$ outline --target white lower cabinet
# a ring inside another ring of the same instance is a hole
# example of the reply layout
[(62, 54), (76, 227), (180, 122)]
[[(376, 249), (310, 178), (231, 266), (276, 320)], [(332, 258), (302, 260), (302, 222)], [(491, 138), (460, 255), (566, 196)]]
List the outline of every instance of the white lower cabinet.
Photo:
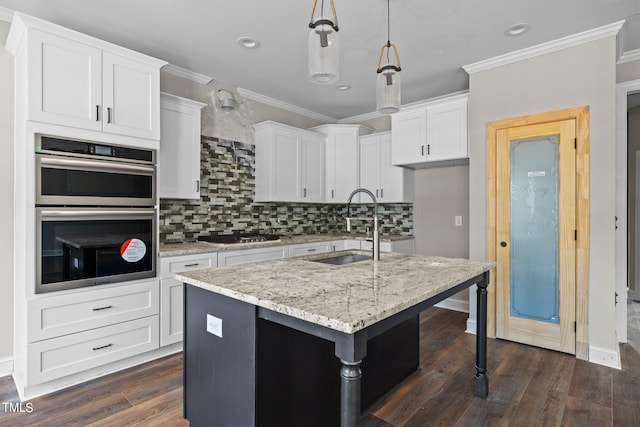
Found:
[(255, 262), (285, 258), (288, 258), (289, 254), (289, 246), (275, 246), (256, 249), (248, 249), (232, 251), (225, 251), (218, 253), (218, 266), (221, 267), (246, 263)]
[(34, 342), (84, 331), (91, 329), (158, 314), (159, 310), (159, 296), (158, 281), (154, 280), (101, 289), (94, 289), (61, 295), (55, 295), (37, 298), (28, 302), (28, 342)]
[(158, 314), (140, 319), (133, 320), (95, 329), (28, 344), (28, 385), (46, 382), (129, 357), (159, 348)]
[(160, 346), (164, 346), (183, 341), (183, 283), (173, 278), (174, 273), (186, 271), (217, 267), (217, 253), (204, 253), (202, 254), (167, 257), (160, 258)]
[[(380, 242), (380, 252), (390, 252), (411, 254), (415, 253), (414, 244), (416, 239), (405, 239), (401, 240)], [(344, 250), (351, 249), (372, 250), (373, 246), (373, 242), (370, 240), (344, 240)]]
[(167, 278), (160, 281), (161, 291), (160, 346), (166, 346), (183, 340), (183, 315), (184, 311), (183, 306), (184, 297), (183, 292), (183, 283), (175, 279)]
[(329, 240), (325, 242), (319, 242), (299, 244), (289, 246), (289, 257), (294, 257), (326, 253), (334, 251), (332, 244)]

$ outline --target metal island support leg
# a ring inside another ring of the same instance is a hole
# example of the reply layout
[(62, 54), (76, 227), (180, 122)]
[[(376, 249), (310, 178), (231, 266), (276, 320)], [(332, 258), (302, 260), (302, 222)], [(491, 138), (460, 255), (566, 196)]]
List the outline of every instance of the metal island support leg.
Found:
[(335, 342), (335, 355), (341, 361), (340, 378), (340, 427), (358, 427), (361, 410), (361, 387), (362, 373), (360, 368), (360, 364), (367, 354), (367, 336), (365, 331), (360, 331), (353, 334), (345, 333), (338, 336)]
[(488, 397), (488, 378), (486, 374), (487, 368), (487, 287), (489, 283), (489, 272), (485, 272), (481, 281), (477, 283), (477, 314), (478, 320), (476, 334), (476, 374), (473, 381), (473, 395), (482, 398)]
[(341, 384), (341, 413), (340, 418), (342, 427), (355, 427), (359, 424), (361, 401), (361, 385), (362, 373), (360, 367), (361, 361), (353, 362), (349, 362), (341, 360), (342, 365), (340, 370)]

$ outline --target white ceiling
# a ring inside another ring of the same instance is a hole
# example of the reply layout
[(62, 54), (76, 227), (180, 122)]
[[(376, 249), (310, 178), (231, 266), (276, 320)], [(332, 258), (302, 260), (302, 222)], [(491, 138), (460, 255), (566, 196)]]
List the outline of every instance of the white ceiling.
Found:
[[(341, 57), (339, 82), (352, 85), (350, 91), (340, 92), (333, 87), (311, 84), (306, 78), (308, 23), (313, 0), (0, 0), (0, 7), (20, 11), (167, 61), (174, 65), (207, 75), (224, 84), (245, 89), (337, 119), (369, 113), (375, 110), (375, 71), (379, 49), (386, 40), (386, 0), (335, 0), (340, 30)], [(640, 12), (640, 0), (390, 0), (391, 16), (391, 41), (397, 45), (402, 64), (402, 102), (405, 104), (468, 89), (468, 77), (462, 66), (609, 24)], [(640, 49), (639, 27), (623, 29), (624, 50)], [(531, 31), (519, 37), (506, 37), (503, 33), (508, 26), (521, 22), (530, 23)], [(248, 50), (237, 45), (237, 38), (249, 35), (260, 40), (260, 49)], [(635, 14), (630, 21), (640, 23)]]

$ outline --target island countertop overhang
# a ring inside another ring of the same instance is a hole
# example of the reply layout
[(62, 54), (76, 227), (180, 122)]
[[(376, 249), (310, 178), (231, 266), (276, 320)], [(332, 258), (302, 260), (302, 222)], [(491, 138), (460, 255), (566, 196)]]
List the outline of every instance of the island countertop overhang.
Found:
[(211, 269), (198, 270), (179, 273), (174, 276), (185, 283), (299, 319), (346, 333), (354, 333), (430, 298), (435, 297), (496, 267), (494, 263), (431, 256), (390, 253), (384, 254), (379, 261), (366, 260), (345, 265), (332, 265), (312, 261), (317, 256), (283, 259)]

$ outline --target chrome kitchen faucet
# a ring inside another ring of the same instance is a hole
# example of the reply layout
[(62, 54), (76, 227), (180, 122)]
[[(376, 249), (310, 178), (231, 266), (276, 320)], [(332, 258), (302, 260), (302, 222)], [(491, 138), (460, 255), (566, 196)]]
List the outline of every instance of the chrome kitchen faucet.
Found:
[[(379, 222), (378, 217), (378, 208), (377, 199), (371, 191), (363, 188), (360, 188), (353, 191), (349, 197), (347, 203), (347, 216), (346, 220), (347, 228), (347, 232), (351, 232), (351, 220), (359, 220), (366, 221), (373, 220), (373, 250), (372, 259), (377, 262), (380, 258), (379, 230), (378, 226)], [(374, 213), (373, 218), (361, 217), (363, 218), (350, 218), (350, 206), (353, 196), (359, 193), (363, 193), (368, 194), (372, 198), (374, 205)]]

